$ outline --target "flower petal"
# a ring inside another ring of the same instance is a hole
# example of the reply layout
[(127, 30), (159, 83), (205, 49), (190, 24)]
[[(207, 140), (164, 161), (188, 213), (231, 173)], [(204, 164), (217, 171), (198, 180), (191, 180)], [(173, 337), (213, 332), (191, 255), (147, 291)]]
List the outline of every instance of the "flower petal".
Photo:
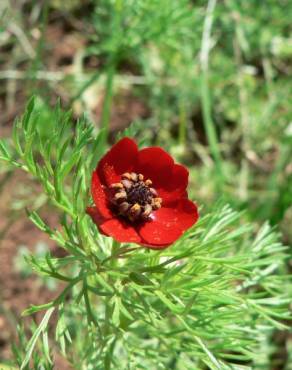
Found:
[(135, 165), (138, 153), (138, 149), (137, 145), (134, 140), (126, 137), (122, 139), (113, 146), (105, 155), (98, 164), (97, 168), (97, 172), (101, 180), (102, 184), (109, 185), (120, 180), (120, 175), (126, 172), (132, 171)]
[(145, 178), (151, 179), (154, 187), (158, 188), (169, 181), (171, 175), (173, 170), (174, 162), (172, 158), (169, 154), (159, 147), (149, 147), (139, 151), (138, 156), (138, 161), (136, 169), (136, 172), (143, 174)]
[(95, 170), (92, 176), (92, 180), (91, 187), (92, 197), (97, 208), (102, 217), (106, 219), (109, 219), (113, 217), (113, 214), (108, 205), (108, 202), (106, 194), (97, 174)]
[(126, 242), (130, 243), (141, 243), (141, 238), (133, 226), (128, 224), (125, 222), (117, 218), (113, 218), (115, 219), (108, 220), (103, 223), (99, 226), (100, 231), (104, 234), (108, 236), (110, 236), (119, 242), (126, 243)]
[(199, 216), (198, 211), (196, 204), (188, 199), (181, 199), (177, 202), (173, 203), (172, 207), (164, 207), (154, 212), (152, 216), (153, 220), (165, 225), (169, 227), (179, 228), (183, 232), (187, 230), (197, 222)]
[(100, 213), (97, 208), (98, 207), (87, 207), (86, 212), (92, 219), (93, 221), (96, 225), (100, 225), (101, 223), (105, 222), (105, 220)]
[(143, 240), (143, 244), (147, 247), (153, 249), (163, 249), (175, 242), (182, 234), (182, 230), (176, 227), (172, 224), (163, 223), (152, 220), (154, 221), (149, 221), (140, 226), (139, 233)]
[(184, 166), (179, 164), (175, 164), (173, 168), (172, 175), (172, 179), (169, 185), (169, 188), (172, 189), (178, 188), (186, 190), (184, 189), (186, 189), (188, 185), (189, 173), (188, 169)]
[(186, 197), (186, 189), (188, 185), (189, 172), (183, 165), (175, 164), (172, 171), (171, 177), (166, 184), (165, 182), (162, 187), (155, 189), (158, 191), (159, 197), (161, 197), (163, 201), (163, 205), (167, 205), (172, 202), (177, 201), (181, 198)]

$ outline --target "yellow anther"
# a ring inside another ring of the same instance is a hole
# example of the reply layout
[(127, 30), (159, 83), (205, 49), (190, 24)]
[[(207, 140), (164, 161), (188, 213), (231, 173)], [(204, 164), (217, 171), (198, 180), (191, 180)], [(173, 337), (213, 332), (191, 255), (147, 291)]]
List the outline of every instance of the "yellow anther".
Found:
[(117, 189), (122, 189), (123, 188), (123, 184), (121, 183), (114, 183), (110, 185), (110, 188)]
[(127, 189), (130, 189), (132, 187), (132, 183), (131, 181), (127, 179), (123, 179), (121, 182), (123, 186)]
[(150, 215), (152, 211), (152, 206), (149, 204), (147, 204), (144, 209), (143, 214), (142, 212), (142, 217), (145, 219), (147, 219)]
[(135, 182), (138, 180), (138, 175), (136, 173), (132, 172), (131, 175), (131, 180)]
[(125, 179), (131, 180), (132, 178), (130, 173), (126, 172), (127, 173), (122, 174), (122, 178)]
[(126, 199), (127, 197), (127, 195), (125, 191), (120, 191), (122, 192), (117, 192), (114, 196), (115, 200), (117, 200)]
[(119, 211), (123, 214), (129, 209), (130, 205), (130, 204), (126, 202), (122, 202), (119, 206)]
[(129, 212), (129, 216), (135, 219), (139, 217), (141, 213), (142, 210), (140, 205), (137, 203), (136, 203), (130, 208)]
[(152, 181), (149, 179), (148, 178), (145, 182), (146, 187), (147, 186), (151, 186), (152, 185)]

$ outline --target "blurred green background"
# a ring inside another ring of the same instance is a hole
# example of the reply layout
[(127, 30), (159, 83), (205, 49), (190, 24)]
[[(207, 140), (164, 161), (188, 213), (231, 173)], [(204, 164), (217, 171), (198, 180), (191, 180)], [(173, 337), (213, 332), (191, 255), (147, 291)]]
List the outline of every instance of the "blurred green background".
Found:
[[(160, 0), (65, 0), (61, 1), (1, 0), (0, 8), (0, 137), (11, 136), (12, 121), (22, 112), (29, 97), (35, 93), (39, 107), (44, 135), (50, 136), (51, 109), (59, 98), (64, 109), (72, 109), (76, 125), (80, 116), (84, 116), (95, 125), (97, 131), (102, 128), (108, 135), (110, 143), (114, 141), (120, 131), (131, 125), (129, 131), (141, 144), (160, 145), (189, 167), (191, 180), (189, 190), (191, 195), (205, 211), (221, 200), (231, 204), (234, 209), (245, 210), (244, 217), (258, 225), (267, 220), (281, 230), (284, 243), (292, 244), (292, 111), (290, 107), (292, 99), (292, 36), (291, 32), (292, 4), (290, 0), (227, 0), (223, 1), (183, 0), (178, 1)], [(19, 185), (19, 177), (1, 163), (0, 242), (9, 237), (13, 241), (8, 261), (16, 261), (9, 272), (16, 280), (24, 267), (19, 266), (19, 244), (10, 228), (16, 218), (24, 216), (19, 211), (33, 200), (41, 206), (45, 200), (35, 196), (33, 182), (22, 186), (11, 186), (11, 181)], [(280, 353), (288, 342), (288, 337), (274, 337), (281, 361), (271, 362), (271, 369), (288, 369), (287, 358)], [(3, 358), (10, 355), (5, 353), (10, 332), (5, 323), (16, 305), (7, 305), (0, 312), (0, 332), (1, 318), (8, 333), (3, 339)], [(3, 262), (8, 249), (0, 247)]]

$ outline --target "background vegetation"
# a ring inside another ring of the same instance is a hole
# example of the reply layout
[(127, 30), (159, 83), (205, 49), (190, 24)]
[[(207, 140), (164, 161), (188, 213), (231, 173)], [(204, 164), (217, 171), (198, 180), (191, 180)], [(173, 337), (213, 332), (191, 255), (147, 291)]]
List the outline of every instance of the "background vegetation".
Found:
[[(58, 118), (55, 107), (58, 100), (64, 111), (72, 110), (71, 119), (76, 129), (85, 123), (93, 122), (93, 131), (90, 135), (99, 137), (99, 149), (105, 141), (112, 142), (123, 132), (135, 136), (141, 145), (160, 145), (189, 167), (191, 176), (190, 193), (202, 208), (202, 215), (212, 212), (219, 199), (238, 211), (245, 210), (238, 223), (251, 222), (255, 233), (266, 220), (279, 231), (284, 244), (291, 245), (292, 199), (292, 149), (291, 72), (292, 68), (291, 1), (268, 0), (260, 2), (256, 0), (194, 1), (143, 0), (57, 1), (4, 1), (0, 5), (0, 130), (1, 138), (12, 137), (12, 121), (22, 114), (31, 95), (36, 95), (34, 106), (38, 113), (38, 135), (43, 143), (52, 137)], [(49, 226), (58, 223), (58, 213), (52, 210), (50, 193), (43, 194), (34, 179), (25, 177), (9, 162), (1, 162), (0, 172), (1, 210), (0, 236), (1, 270), (6, 272), (7, 278), (1, 276), (0, 311), (0, 359), (10, 360), (23, 357), (21, 345), (17, 355), (9, 353), (8, 346), (14, 336), (20, 311), (31, 303), (38, 304), (45, 303), (63, 289), (50, 277), (35, 278), (22, 257), (32, 251), (42, 259), (48, 250), (56, 254), (60, 253), (56, 246), (38, 233), (22, 238), (30, 227), (23, 222), (25, 206), (43, 213)], [(256, 368), (269, 369), (290, 369), (291, 339), (286, 331), (277, 331), (269, 335), (262, 348), (263, 357), (257, 360)], [(25, 347), (27, 342), (24, 331), (20, 329), (20, 342)], [(289, 273), (290, 266), (288, 262), (281, 272)], [(23, 293), (22, 279), (29, 282)], [(56, 368), (65, 368), (66, 364), (61, 362)], [(84, 348), (78, 347), (75, 352), (81, 353)], [(24, 158), (26, 166), (31, 158)], [(81, 130), (74, 145), (82, 135)]]

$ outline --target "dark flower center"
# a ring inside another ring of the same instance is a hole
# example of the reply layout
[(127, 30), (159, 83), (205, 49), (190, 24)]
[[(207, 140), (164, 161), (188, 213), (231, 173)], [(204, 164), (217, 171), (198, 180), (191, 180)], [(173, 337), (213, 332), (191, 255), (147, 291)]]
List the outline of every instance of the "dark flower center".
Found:
[(162, 199), (158, 197), (157, 191), (152, 186), (151, 188), (152, 182), (149, 178), (144, 182), (144, 175), (132, 172), (134, 173), (125, 173), (121, 176), (121, 180), (119, 183), (115, 183), (110, 186), (111, 190), (111, 201), (117, 213), (133, 222), (141, 220), (148, 220), (153, 210), (157, 210), (161, 207)]
[(132, 204), (133, 204), (137, 203), (141, 205), (145, 205), (151, 201), (153, 197), (153, 195), (150, 190), (148, 186), (147, 187), (143, 181), (139, 181), (138, 183), (133, 184), (131, 188), (127, 189), (126, 188), (127, 197), (127, 201)]

